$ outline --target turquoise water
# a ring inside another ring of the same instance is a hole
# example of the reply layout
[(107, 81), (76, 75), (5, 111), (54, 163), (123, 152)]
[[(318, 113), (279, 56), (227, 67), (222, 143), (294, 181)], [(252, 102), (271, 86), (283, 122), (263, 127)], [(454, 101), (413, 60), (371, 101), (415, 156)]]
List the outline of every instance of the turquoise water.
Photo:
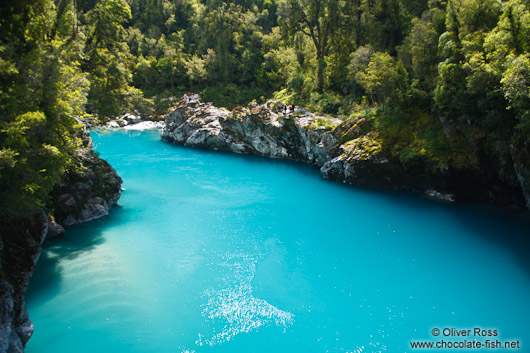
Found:
[(411, 352), (409, 341), (433, 340), (432, 328), (498, 329), (500, 341), (519, 340), (522, 347), (530, 347), (530, 264), (527, 241), (530, 224), (527, 216), (485, 206), (444, 205), (409, 194), (370, 191), (321, 180), (317, 170), (305, 165), (175, 146), (160, 141), (158, 132), (119, 132), (92, 135), (98, 151), (112, 164), (124, 180), (124, 191), (118, 207), (106, 218), (68, 229), (66, 237), (50, 246), (42, 253), (27, 296), (27, 305), (36, 330), (27, 347), (27, 353), (105, 352)]

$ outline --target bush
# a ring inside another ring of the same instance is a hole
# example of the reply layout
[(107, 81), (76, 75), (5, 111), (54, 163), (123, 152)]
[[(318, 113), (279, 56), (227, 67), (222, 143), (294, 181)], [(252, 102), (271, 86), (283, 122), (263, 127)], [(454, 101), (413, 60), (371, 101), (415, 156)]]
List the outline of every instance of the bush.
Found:
[(335, 94), (326, 92), (327, 93), (313, 93), (311, 96), (311, 108), (317, 111), (328, 114), (337, 114), (341, 105), (341, 101), (339, 97)]
[(329, 119), (321, 117), (320, 117), (318, 118), (317, 118), (316, 122), (315, 122), (317, 126), (321, 126), (326, 128), (325, 129), (328, 131), (331, 130), (337, 126), (337, 124), (333, 122)]
[(409, 149), (404, 149), (399, 152), (399, 159), (401, 163), (405, 169), (411, 169), (416, 167), (420, 167), (422, 164), (423, 160), (422, 156), (418, 151)]
[(224, 86), (219, 86), (207, 87), (201, 92), (201, 96), (204, 102), (211, 102), (216, 106), (228, 108), (230, 110), (238, 106), (245, 106), (251, 101), (255, 100), (259, 103), (263, 103), (270, 94), (262, 88), (258, 87), (239, 86), (234, 84), (229, 84)]

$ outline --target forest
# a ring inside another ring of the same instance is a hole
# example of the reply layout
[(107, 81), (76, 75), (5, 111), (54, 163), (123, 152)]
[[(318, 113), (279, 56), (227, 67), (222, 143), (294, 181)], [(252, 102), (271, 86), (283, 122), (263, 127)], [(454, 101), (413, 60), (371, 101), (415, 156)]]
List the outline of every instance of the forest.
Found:
[(405, 165), (421, 165), (427, 168), (491, 165), (495, 168), (500, 156), (529, 156), (530, 149), (530, 0), (243, 0), (231, 1), (209, 0), (4, 0), (0, 5), (0, 217), (7, 220), (22, 217), (44, 205), (53, 186), (65, 171), (75, 165), (74, 153), (81, 145), (80, 131), (84, 122), (100, 124), (122, 113), (133, 113), (156, 120), (186, 92), (197, 92), (207, 101), (230, 108), (253, 101), (260, 103), (272, 99), (344, 118), (363, 116), (370, 121), (382, 145)]

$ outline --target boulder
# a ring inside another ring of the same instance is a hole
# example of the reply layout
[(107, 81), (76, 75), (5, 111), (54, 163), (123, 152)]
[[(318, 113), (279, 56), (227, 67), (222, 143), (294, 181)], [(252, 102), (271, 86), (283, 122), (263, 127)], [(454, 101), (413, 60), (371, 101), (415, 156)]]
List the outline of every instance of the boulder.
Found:
[(65, 231), (64, 227), (60, 224), (56, 222), (49, 218), (48, 223), (48, 232), (46, 238), (47, 241), (50, 241), (63, 237), (65, 233)]

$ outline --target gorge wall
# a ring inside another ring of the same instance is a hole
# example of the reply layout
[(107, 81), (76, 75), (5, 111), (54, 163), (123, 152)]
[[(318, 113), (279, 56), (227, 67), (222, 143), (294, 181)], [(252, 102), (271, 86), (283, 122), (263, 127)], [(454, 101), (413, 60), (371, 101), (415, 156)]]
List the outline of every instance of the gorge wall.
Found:
[(120, 196), (122, 180), (111, 166), (93, 152), (91, 138), (87, 135), (83, 135), (83, 146), (74, 158), (76, 164), (68, 170), (56, 185), (51, 195), (49, 204), (29, 218), (0, 223), (0, 262), (1, 266), (0, 281), (0, 352), (17, 353), (23, 352), (25, 344), (30, 338), (34, 329), (27, 312), (24, 297), (44, 242), (65, 233), (63, 227), (84, 222), (107, 215), (111, 207), (116, 204)]

